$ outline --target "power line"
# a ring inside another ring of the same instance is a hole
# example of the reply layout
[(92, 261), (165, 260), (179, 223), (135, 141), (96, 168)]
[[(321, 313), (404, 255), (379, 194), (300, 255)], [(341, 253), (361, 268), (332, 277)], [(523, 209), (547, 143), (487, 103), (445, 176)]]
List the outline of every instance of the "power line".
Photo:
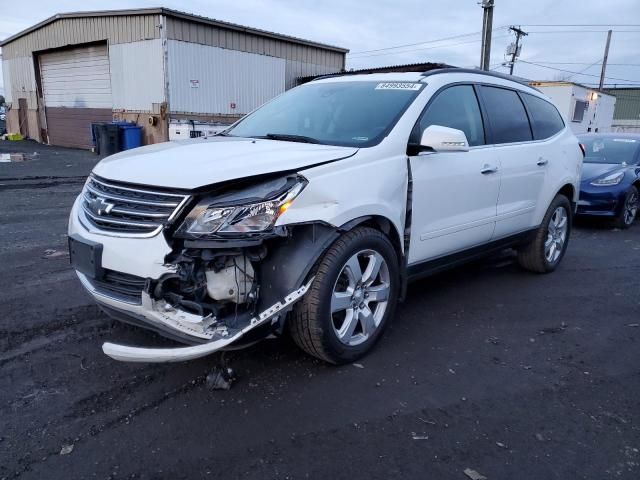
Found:
[[(586, 65), (589, 63), (585, 62), (569, 62), (547, 61), (542, 61), (538, 60), (536, 63), (551, 65)], [(640, 64), (617, 63), (608, 63), (608, 66), (627, 66), (640, 67)]]
[[(601, 76), (597, 75), (589, 74), (578, 72), (562, 69), (557, 68), (530, 62), (524, 60), (520, 60), (520, 62), (540, 67), (549, 69), (566, 73), (570, 73), (576, 75), (582, 75), (586, 76), (599, 78)], [(611, 80), (615, 80), (627, 82), (638, 82), (638, 80), (633, 80), (623, 79), (614, 77), (610, 77), (606, 77)]]
[[(529, 33), (538, 34), (550, 34), (581, 33), (579, 34), (586, 33), (607, 33), (609, 30), (566, 30), (544, 31), (537, 31), (529, 31)], [(613, 30), (614, 33), (640, 33), (640, 30)]]
[(535, 27), (640, 27), (640, 24), (522, 24), (522, 26)]
[[(385, 53), (375, 53), (368, 55), (362, 55), (354, 58), (350, 56), (350, 60), (355, 60), (372, 57), (393, 55), (397, 55), (419, 51), (453, 47), (461, 45), (480, 42), (481, 38), (452, 44), (441, 45), (429, 47), (414, 49), (398, 51), (389, 52)], [(509, 37), (509, 35), (505, 35), (492, 38), (497, 39)]]
[(408, 44), (392, 46), (378, 49), (369, 50), (353, 52), (347, 55), (360, 55), (358, 54), (377, 52), (395, 49), (434, 43), (466, 37), (469, 36), (478, 35), (482, 32), (473, 32), (471, 33), (463, 34), (431, 40)]

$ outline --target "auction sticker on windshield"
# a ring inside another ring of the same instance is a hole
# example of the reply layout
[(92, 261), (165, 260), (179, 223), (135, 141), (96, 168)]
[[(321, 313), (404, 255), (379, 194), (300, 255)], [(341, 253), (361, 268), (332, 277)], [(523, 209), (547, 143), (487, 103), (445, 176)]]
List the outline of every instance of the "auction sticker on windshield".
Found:
[(375, 88), (377, 90), (419, 90), (422, 85), (421, 83), (401, 82), (387, 82), (383, 83), (379, 83)]

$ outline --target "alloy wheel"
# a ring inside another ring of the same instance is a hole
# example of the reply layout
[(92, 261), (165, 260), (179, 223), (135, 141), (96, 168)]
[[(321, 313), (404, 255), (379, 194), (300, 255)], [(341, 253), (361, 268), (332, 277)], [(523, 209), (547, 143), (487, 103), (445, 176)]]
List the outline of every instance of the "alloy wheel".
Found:
[(389, 267), (381, 254), (374, 250), (367, 249), (358, 252), (350, 257), (343, 266), (333, 288), (331, 300), (331, 318), (334, 331), (340, 342), (346, 345), (353, 346), (363, 343), (373, 335), (380, 325), (386, 311), (391, 287), (390, 282)]
[(638, 194), (634, 189), (627, 198), (625, 202), (624, 209), (624, 221), (626, 225), (631, 225), (634, 221), (636, 217), (638, 208)]
[(568, 214), (565, 207), (561, 206), (556, 208), (551, 217), (548, 225), (547, 234), (547, 238), (544, 245), (545, 251), (545, 257), (548, 263), (555, 263), (563, 252), (564, 246), (567, 238), (568, 228)]

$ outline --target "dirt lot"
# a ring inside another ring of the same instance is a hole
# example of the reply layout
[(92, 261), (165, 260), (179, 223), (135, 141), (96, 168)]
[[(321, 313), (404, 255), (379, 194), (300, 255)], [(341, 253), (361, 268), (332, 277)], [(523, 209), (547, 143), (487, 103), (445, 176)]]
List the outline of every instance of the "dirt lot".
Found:
[(468, 479), (463, 470), (471, 468), (490, 479), (640, 479), (640, 225), (628, 231), (612, 231), (587, 224), (575, 230), (564, 263), (554, 275), (541, 276), (523, 273), (505, 255), (416, 283), (379, 347), (358, 366), (331, 367), (303, 355), (287, 340), (271, 340), (228, 356), (240, 379), (230, 391), (211, 391), (204, 380), (217, 359), (207, 358), (183, 364), (153, 365), (118, 363), (101, 354), (100, 345), (108, 339), (135, 344), (167, 343), (154, 335), (109, 321), (83, 292), (67, 261), (65, 236), (68, 211), (97, 157), (85, 152), (45, 147), (28, 142), (0, 142), (0, 153), (23, 151), (32, 157), (19, 163), (0, 163), (0, 420), (0, 478), (57, 479), (112, 478), (152, 479), (223, 478)]

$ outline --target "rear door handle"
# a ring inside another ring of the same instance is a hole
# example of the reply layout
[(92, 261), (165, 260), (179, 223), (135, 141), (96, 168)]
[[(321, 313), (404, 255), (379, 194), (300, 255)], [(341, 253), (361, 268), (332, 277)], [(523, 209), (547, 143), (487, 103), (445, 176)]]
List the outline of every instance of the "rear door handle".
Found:
[(497, 166), (493, 166), (486, 164), (485, 164), (480, 172), (484, 175), (491, 174), (498, 172), (498, 168)]
[(540, 166), (544, 166), (548, 164), (548, 160), (541, 157), (540, 157), (538, 161), (537, 160), (537, 165)]

